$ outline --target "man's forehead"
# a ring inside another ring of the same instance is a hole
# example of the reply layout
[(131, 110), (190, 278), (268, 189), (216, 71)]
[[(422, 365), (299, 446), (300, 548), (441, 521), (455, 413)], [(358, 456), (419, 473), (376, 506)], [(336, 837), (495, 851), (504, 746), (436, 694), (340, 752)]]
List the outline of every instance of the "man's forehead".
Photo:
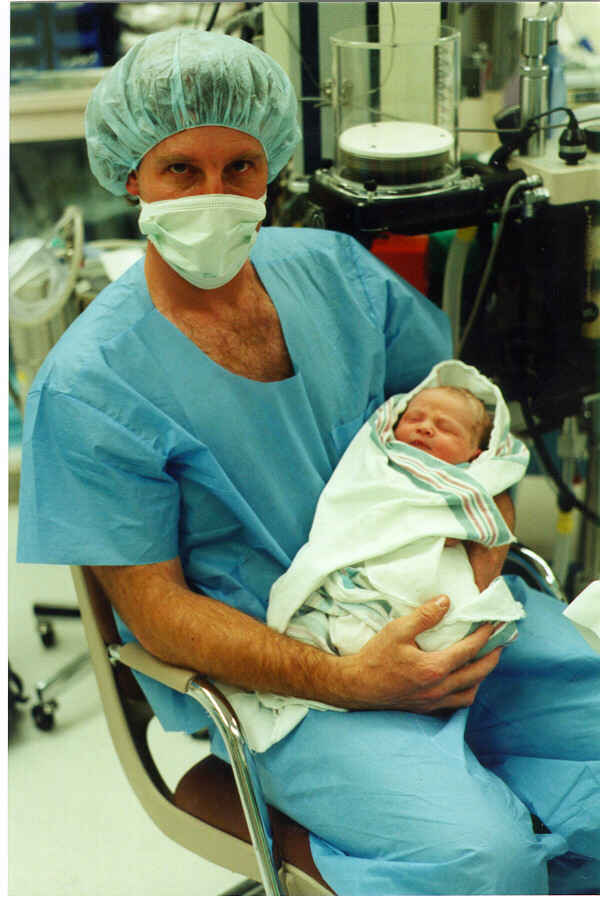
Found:
[(222, 126), (208, 126), (195, 127), (178, 132), (163, 139), (147, 152), (158, 159), (165, 157), (171, 158), (174, 154), (191, 158), (199, 154), (214, 153), (235, 155), (237, 153), (263, 160), (267, 158), (262, 144), (254, 137), (242, 131)]

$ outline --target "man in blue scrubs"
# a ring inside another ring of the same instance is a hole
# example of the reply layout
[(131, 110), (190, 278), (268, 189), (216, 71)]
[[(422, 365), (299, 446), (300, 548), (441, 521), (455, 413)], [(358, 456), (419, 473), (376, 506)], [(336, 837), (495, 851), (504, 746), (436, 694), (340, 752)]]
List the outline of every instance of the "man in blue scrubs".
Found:
[[(388, 626), (353, 657), (337, 658), (273, 632), (264, 623), (270, 587), (306, 539), (319, 494), (351, 439), (372, 411), (390, 394), (409, 390), (451, 352), (447, 322), (437, 309), (345, 234), (299, 229), (260, 228), (267, 185), (285, 165), (299, 139), (294, 95), (285, 73), (261, 51), (237, 39), (190, 30), (176, 30), (145, 38), (96, 87), (85, 115), (91, 168), (108, 191), (140, 198), (140, 230), (150, 238), (145, 258), (99, 296), (60, 340), (42, 368), (29, 396), (24, 436), (19, 545), (20, 561), (92, 565), (113, 600), (123, 637), (137, 639), (156, 656), (242, 687), (298, 696), (353, 710), (351, 714), (313, 709), (294, 732), (257, 758), (268, 800), (310, 829), (314, 862), (337, 894), (532, 894), (548, 892), (548, 860), (552, 890), (570, 893), (597, 890), (600, 818), (599, 787), (600, 663), (551, 599), (511, 583), (528, 616), (515, 645), (473, 661), (491, 631), (486, 625), (448, 650), (426, 654), (413, 643), (416, 635), (442, 619), (449, 602), (438, 597)], [(194, 703), (146, 679), (143, 686), (164, 727), (192, 732), (205, 723)], [(485, 585), (499, 572), (505, 552), (474, 547), (470, 555), (479, 585)], [(530, 811), (541, 817), (549, 833), (533, 835)], [(511, 502), (500, 496), (498, 504), (510, 522)]]

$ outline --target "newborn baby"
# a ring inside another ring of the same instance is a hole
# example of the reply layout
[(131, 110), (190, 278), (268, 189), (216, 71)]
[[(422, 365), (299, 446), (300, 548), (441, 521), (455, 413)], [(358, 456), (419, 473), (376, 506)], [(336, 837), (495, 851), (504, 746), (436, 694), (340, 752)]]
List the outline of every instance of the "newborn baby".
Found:
[[(308, 541), (297, 553), (288, 570), (275, 582), (270, 593), (267, 623), (277, 630), (339, 656), (354, 653), (389, 622), (441, 593), (450, 597), (450, 608), (440, 623), (417, 636), (417, 645), (428, 651), (448, 647), (487, 620), (495, 623), (495, 630), (481, 654), (513, 639), (517, 633), (515, 622), (525, 614), (501, 577), (480, 593), (464, 546), (467, 540), (490, 546), (506, 544), (514, 539), (492, 498), (520, 480), (530, 457), (524, 445), (510, 434), (508, 411), (499, 389), (473, 368), (455, 360), (439, 364), (412, 393), (391, 397), (373, 413), (352, 441), (320, 496)], [(251, 693), (220, 685), (243, 721), (250, 745), (261, 752), (291, 731), (312, 707), (322, 708), (324, 704), (259, 692)]]
[(492, 428), (492, 420), (483, 403), (469, 391), (463, 388), (444, 386), (437, 388), (428, 388), (415, 395), (410, 401), (394, 428), (394, 435), (397, 440), (419, 449), (451, 464), (469, 463), (480, 455), (487, 446)]
[(454, 360), (437, 365), (429, 377), (413, 393), (391, 398), (376, 411), (350, 445), (320, 499), (308, 543), (299, 551), (289, 570), (273, 585), (267, 622), (278, 629), (336, 654), (354, 653), (392, 618), (405, 614), (432, 597), (445, 593), (451, 600), (450, 611), (440, 624), (419, 636), (417, 642), (425, 650), (441, 649), (455, 642), (488, 619), (498, 624), (484, 652), (517, 636), (514, 621), (524, 614), (502, 579), (497, 579), (482, 594), (477, 587), (463, 542), (474, 541), (493, 546), (514, 540), (492, 498), (523, 476), (528, 460), (527, 449), (508, 432), (508, 411), (498, 388), (473, 368)]

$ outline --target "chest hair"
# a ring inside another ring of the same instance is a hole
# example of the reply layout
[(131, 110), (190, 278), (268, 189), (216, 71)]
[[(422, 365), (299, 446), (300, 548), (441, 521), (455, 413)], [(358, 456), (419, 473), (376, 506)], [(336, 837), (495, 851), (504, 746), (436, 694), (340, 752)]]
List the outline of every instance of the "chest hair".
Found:
[(251, 287), (240, 306), (223, 307), (209, 314), (203, 311), (171, 311), (166, 315), (189, 339), (217, 364), (235, 374), (253, 380), (267, 382), (283, 380), (293, 375), (293, 368), (277, 312), (269, 296), (261, 285)]

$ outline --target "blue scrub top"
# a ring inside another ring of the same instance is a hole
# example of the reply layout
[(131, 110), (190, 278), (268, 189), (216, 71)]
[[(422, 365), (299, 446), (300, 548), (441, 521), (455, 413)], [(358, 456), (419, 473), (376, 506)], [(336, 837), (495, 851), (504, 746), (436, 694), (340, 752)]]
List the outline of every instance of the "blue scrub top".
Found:
[[(188, 585), (264, 620), (270, 587), (306, 540), (318, 498), (345, 448), (372, 411), (390, 394), (409, 390), (424, 378), (434, 364), (452, 355), (447, 317), (349, 236), (322, 230), (262, 228), (250, 257), (278, 312), (295, 373), (289, 379), (265, 384), (233, 374), (215, 363), (154, 307), (145, 282), (142, 260), (101, 293), (61, 338), (42, 366), (28, 398), (23, 442), (18, 549), (19, 562), (95, 565), (156, 563), (180, 556)], [(203, 723), (196, 703), (171, 697), (144, 682), (144, 689), (165, 727), (193, 731)], [(132, 637), (120, 622), (123, 637)]]

